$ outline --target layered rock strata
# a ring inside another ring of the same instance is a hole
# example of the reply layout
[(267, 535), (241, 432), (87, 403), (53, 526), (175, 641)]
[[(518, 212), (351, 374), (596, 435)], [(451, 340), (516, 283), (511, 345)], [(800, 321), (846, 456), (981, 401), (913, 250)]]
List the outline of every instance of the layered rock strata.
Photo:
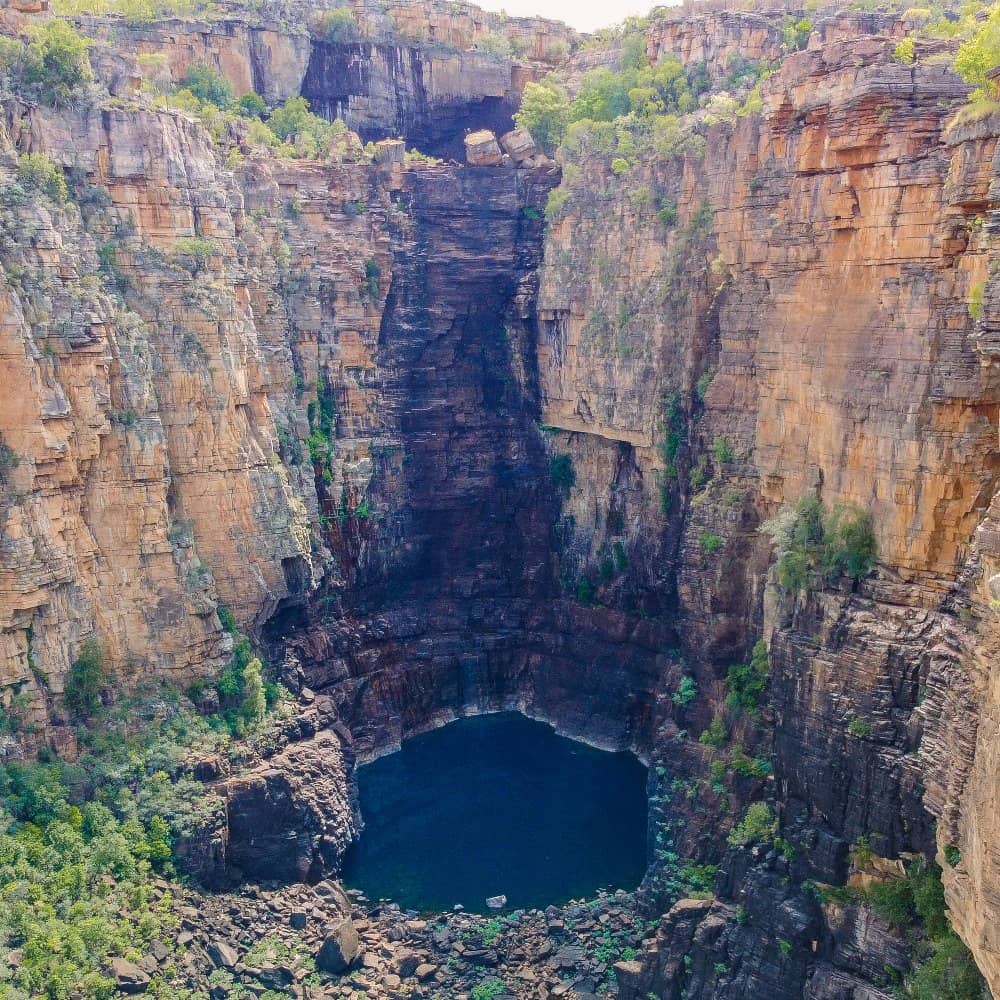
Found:
[[(729, 782), (727, 808), (767, 796), (797, 852), (729, 850), (717, 813), (675, 800), (684, 855), (721, 863), (716, 902), (676, 907), (620, 978), (622, 988), (693, 997), (885, 995), (881, 966), (907, 963), (896, 938), (862, 909), (822, 906), (798, 888), (803, 881), (845, 882), (849, 846), (863, 836), (884, 857), (958, 849), (943, 873), (953, 921), (996, 990), (1000, 864), (996, 851), (998, 472), (997, 288), (992, 273), (996, 119), (947, 125), (966, 93), (931, 42), (912, 66), (893, 58), (901, 23), (886, 16), (818, 12), (810, 42), (761, 85), (761, 110), (700, 124), (697, 142), (613, 171), (607, 155), (586, 159), (546, 228), (541, 218), (557, 169), (372, 163), (348, 139), (329, 163), (250, 155), (230, 169), (200, 124), (181, 113), (116, 102), (56, 112), (5, 101), (0, 150), (4, 190), (0, 332), (1, 430), (0, 691), (35, 734), (70, 748), (59, 696), (83, 638), (99, 636), (116, 677), (166, 676), (181, 684), (219, 671), (232, 649), (217, 612), (229, 608), (306, 701), (318, 689), (345, 739), (324, 735), (224, 784), (230, 825), (211, 858), (256, 877), (317, 878), (353, 832), (346, 782), (317, 792), (288, 778), (329, 758), (337, 771), (461, 713), (516, 707), (602, 745), (635, 748), (678, 782), (700, 782), (713, 754), (694, 739), (723, 706), (725, 671), (763, 637), (770, 649), (769, 705), (737, 735), (773, 758), (774, 778)], [(228, 22), (128, 28), (137, 51), (163, 50), (175, 79), (191, 61), (207, 61), (274, 101), (304, 89), (326, 112), (343, 111), (372, 138), (399, 131), (444, 150), (468, 128), (503, 132), (524, 74), (469, 53), (480, 28), (444, 57), (368, 42), (319, 45), (299, 33)], [(879, 548), (879, 570), (856, 586), (844, 578), (801, 596), (782, 594), (768, 577), (772, 545), (760, 525), (807, 492), (870, 510)], [(646, 51), (701, 62), (720, 76), (733, 57), (779, 58), (784, 10), (777, 17), (726, 11), (654, 22)], [(17, 154), (45, 153), (67, 171), (70, 202), (16, 194)], [(106, 36), (93, 60), (112, 86), (133, 66)], [(276, 840), (255, 841), (253, 816), (271, 816)], [(349, 61), (366, 83), (340, 92)], [(688, 704), (678, 694), (685, 674), (699, 692)]]

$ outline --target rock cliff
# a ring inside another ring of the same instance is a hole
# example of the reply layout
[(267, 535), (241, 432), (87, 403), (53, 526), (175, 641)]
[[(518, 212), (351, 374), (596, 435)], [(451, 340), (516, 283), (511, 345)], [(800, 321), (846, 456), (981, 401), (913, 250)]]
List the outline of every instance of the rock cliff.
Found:
[[(793, 3), (754, 11), (686, 8), (654, 18), (643, 41), (649, 58), (699, 63), (718, 86), (739, 59), (775, 62), (754, 106), (700, 116), (693, 129), (628, 162), (582, 142), (557, 167), (380, 161), (347, 133), (324, 160), (286, 159), (251, 147), (237, 124), (221, 139), (191, 115), (146, 98), (139, 55), (161, 54), (174, 83), (196, 62), (274, 104), (299, 93), (370, 140), (398, 134), (425, 152), (457, 156), (468, 130), (506, 130), (523, 86), (563, 61), (576, 35), (553, 22), (505, 21), (459, 4), (399, 4), (391, 36), (375, 7), (355, 6), (358, 38), (322, 38), (310, 12), (132, 24), (80, 17), (102, 92), (60, 111), (8, 94), (0, 121), (0, 696), (22, 726), (8, 753), (74, 746), (61, 695), (83, 639), (97, 636), (122, 688), (154, 675), (182, 684), (219, 673), (233, 651), (226, 612), (264, 648), (294, 694), (324, 697), (324, 722), (339, 725), (219, 784), (229, 812), (222, 864), (257, 878), (317, 878), (328, 872), (355, 829), (346, 779), (351, 763), (461, 714), (515, 707), (602, 746), (630, 747), (657, 765), (653, 791), (688, 782), (693, 794), (669, 807), (682, 856), (720, 864), (715, 899), (678, 902), (620, 975), (621, 996), (887, 997), (886, 965), (904, 970), (911, 956), (899, 937), (861, 906), (815, 899), (802, 884), (845, 885), (859, 841), (880, 858), (938, 857), (952, 921), (995, 991), (1000, 990), (997, 609), (1000, 593), (1000, 288), (995, 277), (998, 117), (953, 120), (969, 89), (950, 70), (950, 43), (927, 41), (913, 64), (893, 56), (906, 25), (895, 15), (820, 10), (801, 50), (788, 52), (787, 28), (806, 14)], [(844, 575), (797, 594), (776, 585), (768, 522), (807, 493), (868, 511), (878, 546), (878, 569), (858, 582)], [(774, 770), (708, 783), (715, 752), (696, 738), (725, 709), (727, 670), (763, 638), (769, 650), (767, 705), (735, 733)], [(724, 838), (734, 814), (763, 797), (774, 805), (789, 851), (736, 848)], [(66, 174), (68, 200), (24, 189), (18, 156), (45, 154)], [(619, 57), (593, 48), (574, 53), (565, 75)], [(645, 905), (668, 909), (654, 856)], [(310, 790), (321, 757), (339, 778)], [(5, 9), (2, 25), (17, 31), (31, 18)], [(253, 827), (264, 816), (274, 832), (262, 845)], [(513, 53), (482, 43), (504, 32)]]

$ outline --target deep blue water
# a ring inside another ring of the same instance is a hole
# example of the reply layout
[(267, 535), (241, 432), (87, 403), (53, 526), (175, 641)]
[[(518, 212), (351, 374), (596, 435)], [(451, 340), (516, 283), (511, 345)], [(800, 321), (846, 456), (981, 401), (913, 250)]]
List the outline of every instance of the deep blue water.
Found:
[(370, 899), (388, 898), (417, 911), (449, 909), (458, 902), (471, 911), (484, 912), (486, 896), (506, 894), (509, 908), (541, 907), (594, 893), (599, 888), (635, 888), (643, 876), (646, 857), (646, 768), (631, 754), (603, 752), (556, 735), (550, 727), (512, 712), (464, 719), (405, 742), (401, 750), (357, 769), (364, 832), (345, 857), (343, 882), (364, 891)]

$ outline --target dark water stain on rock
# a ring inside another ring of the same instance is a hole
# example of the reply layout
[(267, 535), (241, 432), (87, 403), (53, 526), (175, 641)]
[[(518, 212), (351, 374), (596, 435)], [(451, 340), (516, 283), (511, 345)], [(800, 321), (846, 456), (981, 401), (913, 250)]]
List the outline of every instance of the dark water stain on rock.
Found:
[(604, 752), (556, 735), (548, 726), (512, 713), (467, 718), (406, 742), (400, 751), (358, 769), (360, 804), (366, 829), (345, 857), (344, 882), (361, 889), (372, 899), (385, 897), (420, 911), (449, 909), (458, 902), (468, 910), (485, 911), (487, 897), (506, 895), (508, 908), (539, 907), (592, 893), (600, 887), (633, 888), (641, 881), (646, 861), (646, 768), (631, 754)]

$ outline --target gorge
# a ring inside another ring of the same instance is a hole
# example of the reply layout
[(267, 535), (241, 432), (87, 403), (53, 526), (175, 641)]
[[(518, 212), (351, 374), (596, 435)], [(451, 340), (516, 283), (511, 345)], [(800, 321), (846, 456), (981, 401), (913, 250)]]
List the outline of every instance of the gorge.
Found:
[[(0, 839), (0, 990), (6, 996), (350, 997), (890, 998), (988, 997), (1000, 991), (1000, 673), (1000, 451), (1000, 300), (996, 210), (1000, 111), (984, 73), (955, 60), (994, 26), (992, 8), (702, 0), (586, 37), (554, 21), (512, 18), (445, 1), (136, 5), (12, 1), (0, 9), (0, 753), (4, 832)], [(502, 915), (414, 911), (345, 894), (337, 874), (361, 823), (355, 768), (459, 718), (515, 711), (595, 748), (632, 752), (649, 766), (647, 866), (640, 886)]]

